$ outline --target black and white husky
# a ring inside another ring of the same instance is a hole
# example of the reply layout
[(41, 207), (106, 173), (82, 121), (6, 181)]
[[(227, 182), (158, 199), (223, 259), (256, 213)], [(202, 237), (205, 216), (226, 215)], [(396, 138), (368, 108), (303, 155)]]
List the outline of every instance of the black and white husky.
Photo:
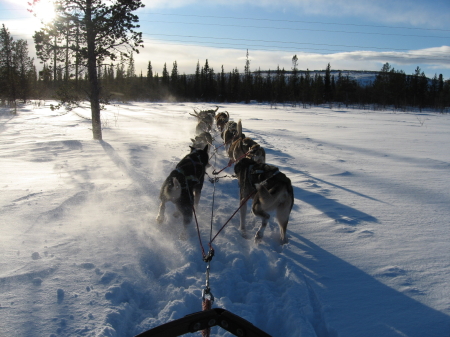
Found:
[(294, 202), (294, 197), (292, 185), (290, 179), (275, 166), (262, 163), (257, 163), (253, 160), (248, 158), (244, 158), (235, 165), (234, 169), (237, 176), (240, 189), (240, 202), (245, 202), (242, 206), (240, 210), (240, 230), (245, 236), (245, 221), (247, 209), (246, 197), (252, 196), (253, 201), (252, 206), (252, 210), (254, 214), (262, 219), (262, 223), (255, 236), (255, 241), (262, 239), (264, 231), (270, 217), (269, 211), (276, 211), (276, 217), (280, 230), (281, 244), (287, 243), (286, 231), (290, 215)]
[(169, 201), (175, 204), (179, 212), (183, 217), (183, 224), (186, 226), (191, 222), (193, 214), (193, 208), (198, 206), (203, 185), (205, 172), (208, 165), (208, 144), (202, 149), (198, 149), (191, 147), (191, 152), (182, 159), (166, 179), (163, 184), (160, 191), (160, 198), (161, 202), (158, 215), (156, 219), (159, 223), (164, 222), (165, 204)]

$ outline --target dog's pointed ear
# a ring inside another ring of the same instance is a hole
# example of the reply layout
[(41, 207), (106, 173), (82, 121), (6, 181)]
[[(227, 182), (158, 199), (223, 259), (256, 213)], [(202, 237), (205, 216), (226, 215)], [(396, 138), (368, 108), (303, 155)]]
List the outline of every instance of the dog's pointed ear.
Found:
[(204, 150), (207, 154), (208, 150), (209, 145), (207, 144), (203, 150)]

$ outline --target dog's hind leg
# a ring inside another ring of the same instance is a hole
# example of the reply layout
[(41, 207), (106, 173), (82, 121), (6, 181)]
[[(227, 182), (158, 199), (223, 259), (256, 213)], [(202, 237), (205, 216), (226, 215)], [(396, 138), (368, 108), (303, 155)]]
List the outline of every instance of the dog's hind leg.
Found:
[(177, 205), (178, 212), (179, 211), (182, 215), (183, 219), (183, 223), (184, 227), (186, 227), (191, 223), (193, 216), (193, 211), (192, 206), (188, 205)]
[(188, 229), (193, 217), (193, 207), (190, 205), (186, 205), (180, 204), (182, 205), (177, 205), (178, 213), (182, 215), (183, 227), (179, 233), (179, 238), (184, 241), (188, 239), (189, 235), (189, 233)]
[(165, 205), (166, 201), (161, 201), (160, 207), (159, 208), (159, 212), (156, 218), (156, 220), (158, 223), (162, 223), (164, 221), (165, 207), (166, 209)]
[(255, 243), (257, 243), (263, 238), (264, 232), (268, 222), (268, 219), (266, 218), (262, 218), (262, 222), (260, 227), (256, 233), (255, 236)]
[(193, 190), (194, 202), (194, 206), (197, 211), (198, 207), (201, 195), (201, 188), (195, 188), (195, 186)]
[(276, 215), (277, 221), (279, 225), (280, 230), (280, 234), (281, 244), (284, 244), (288, 242), (286, 234), (287, 227), (289, 219), (291, 209), (291, 205), (290, 203), (286, 201), (278, 206), (277, 208)]
[(259, 200), (258, 196), (255, 196), (254, 201), (252, 206), (252, 210), (254, 214), (262, 219), (262, 223), (261, 226), (256, 233), (255, 238), (255, 242), (257, 242), (262, 239), (263, 235), (264, 235), (264, 231), (267, 225), (270, 215), (266, 212), (264, 210), (260, 200)]
[(241, 233), (241, 235), (245, 238), (247, 237), (246, 232), (245, 225), (247, 209), (247, 201), (244, 200), (246, 199), (241, 198), (240, 217), (240, 225), (239, 229)]

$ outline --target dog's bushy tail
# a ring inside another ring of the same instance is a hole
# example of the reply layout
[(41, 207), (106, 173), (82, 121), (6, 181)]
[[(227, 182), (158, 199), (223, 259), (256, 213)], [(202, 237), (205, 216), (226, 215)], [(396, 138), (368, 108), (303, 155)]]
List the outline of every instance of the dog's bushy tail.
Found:
[(237, 137), (235, 138), (241, 138), (242, 134), (242, 123), (240, 118), (237, 124), (237, 135), (236, 135)]

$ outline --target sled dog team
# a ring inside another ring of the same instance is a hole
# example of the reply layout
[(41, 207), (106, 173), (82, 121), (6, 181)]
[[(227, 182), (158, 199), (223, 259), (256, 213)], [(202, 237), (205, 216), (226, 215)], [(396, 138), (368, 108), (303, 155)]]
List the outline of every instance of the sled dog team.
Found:
[(160, 195), (161, 202), (158, 215), (156, 219), (159, 223), (164, 222), (165, 204), (169, 201), (175, 204), (178, 211), (182, 216), (184, 226), (190, 225), (193, 215), (193, 208), (198, 208), (206, 170), (209, 166), (209, 149), (213, 141), (211, 133), (215, 124), (223, 140), (223, 145), (230, 160), (230, 164), (234, 162), (234, 171), (238, 180), (240, 204), (240, 231), (245, 237), (245, 221), (247, 210), (247, 199), (252, 198), (252, 212), (261, 219), (262, 223), (255, 236), (255, 241), (261, 240), (270, 216), (268, 212), (275, 211), (275, 216), (279, 225), (282, 245), (287, 242), (286, 230), (294, 201), (293, 189), (290, 179), (275, 166), (265, 163), (265, 150), (255, 141), (242, 133), (242, 124), (240, 119), (237, 123), (231, 120), (228, 111), (217, 113), (218, 109), (195, 111), (191, 115), (197, 118), (196, 135), (191, 140), (190, 153), (183, 158), (165, 180), (161, 188)]

